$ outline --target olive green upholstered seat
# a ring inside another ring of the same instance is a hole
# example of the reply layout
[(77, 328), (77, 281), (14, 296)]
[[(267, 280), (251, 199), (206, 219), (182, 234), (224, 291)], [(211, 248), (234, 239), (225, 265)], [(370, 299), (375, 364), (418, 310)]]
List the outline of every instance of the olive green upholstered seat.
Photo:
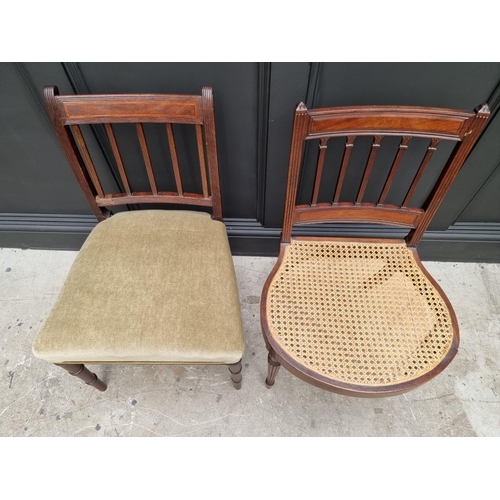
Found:
[(224, 223), (213, 220), (206, 213), (185, 211), (142, 210), (119, 213), (97, 225), (84, 244), (71, 269), (57, 302), (45, 322), (33, 346), (35, 356), (54, 363), (114, 362), (149, 363), (205, 363), (229, 364), (238, 362), (242, 357), (244, 342), (235, 274)]

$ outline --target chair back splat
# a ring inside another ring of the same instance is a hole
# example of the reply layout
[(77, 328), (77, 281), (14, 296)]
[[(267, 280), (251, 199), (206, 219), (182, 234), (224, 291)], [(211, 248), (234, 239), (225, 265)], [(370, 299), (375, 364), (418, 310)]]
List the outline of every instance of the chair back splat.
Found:
[[(244, 336), (235, 270), (226, 229), (222, 216), (212, 88), (203, 87), (201, 95), (140, 94), (60, 95), (56, 86), (47, 86), (44, 90), (45, 103), (56, 134), (87, 201), (99, 223), (93, 228), (79, 251), (54, 306), (42, 325), (33, 345), (33, 352), (36, 357), (57, 365), (98, 390), (105, 391), (108, 386), (87, 368), (84, 364), (136, 364), (227, 365), (234, 389), (241, 389)], [(169, 209), (157, 209), (158, 204), (169, 204)]]
[[(436, 108), (392, 106), (357, 106), (308, 110), (301, 102), (295, 112), (286, 196), (282, 241), (289, 244), (293, 225), (327, 222), (357, 222), (387, 224), (411, 229), (405, 241), (413, 248), (417, 245), (453, 181), (484, 128), (490, 113), (487, 104), (473, 112)], [(385, 204), (386, 200), (405, 154), (413, 138), (429, 139), (428, 146), (401, 205)], [(377, 201), (373, 203), (364, 201), (367, 188), (379, 150), (386, 136), (396, 136), (402, 138)], [(340, 201), (344, 182), (350, 163), (350, 158), (359, 136), (374, 136), (355, 199), (349, 202)], [(447, 141), (456, 143), (438, 179), (422, 207), (415, 207), (411, 204), (413, 195), (438, 146)], [(331, 195), (331, 202), (317, 203), (324, 169), (329, 138), (345, 137), (346, 141), (335, 188)], [(297, 194), (305, 141), (319, 140), (319, 149), (311, 203), (306, 205), (297, 205)]]
[[(221, 203), (212, 88), (204, 87), (201, 95), (129, 94), (105, 95), (60, 95), (56, 86), (47, 86), (44, 90), (45, 101), (55, 130), (74, 173), (93, 212), (99, 221), (104, 220), (109, 214), (107, 207), (131, 204), (158, 203), (211, 207), (214, 220), (222, 220)], [(81, 130), (81, 125), (103, 124), (121, 182), (121, 191), (105, 193), (102, 184)], [(149, 191), (132, 191), (114, 131), (113, 124), (134, 124), (150, 188)], [(195, 125), (202, 193), (192, 193), (184, 190), (173, 128), (173, 124)], [(161, 191), (158, 187), (144, 129), (144, 123), (165, 123), (165, 140), (169, 148), (175, 182), (176, 191)]]

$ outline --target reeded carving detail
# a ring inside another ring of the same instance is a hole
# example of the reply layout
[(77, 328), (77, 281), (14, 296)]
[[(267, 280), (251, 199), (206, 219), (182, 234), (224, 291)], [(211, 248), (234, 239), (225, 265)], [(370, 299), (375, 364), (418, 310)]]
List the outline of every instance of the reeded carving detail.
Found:
[(203, 87), (202, 90), (202, 98), (207, 99), (205, 100), (213, 101), (213, 91), (211, 87)]

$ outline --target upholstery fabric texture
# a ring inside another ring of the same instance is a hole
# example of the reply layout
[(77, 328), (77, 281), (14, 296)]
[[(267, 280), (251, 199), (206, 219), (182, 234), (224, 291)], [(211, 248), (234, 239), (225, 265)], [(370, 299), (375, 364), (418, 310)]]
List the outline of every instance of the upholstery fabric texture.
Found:
[(244, 341), (239, 300), (234, 268), (224, 223), (212, 220), (207, 213), (184, 211), (141, 210), (119, 213), (98, 224), (91, 233), (77, 256), (57, 301), (45, 322), (33, 346), (34, 355), (52, 363), (93, 362), (108, 362), (213, 363), (230, 364), (239, 361), (243, 355)]

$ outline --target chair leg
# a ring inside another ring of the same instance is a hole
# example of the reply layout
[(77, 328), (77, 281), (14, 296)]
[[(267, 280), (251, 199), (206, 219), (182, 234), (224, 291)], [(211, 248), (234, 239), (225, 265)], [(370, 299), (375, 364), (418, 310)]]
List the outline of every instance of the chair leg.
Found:
[(231, 374), (231, 378), (233, 383), (234, 388), (237, 390), (241, 389), (242, 373), (242, 367), (241, 360), (237, 362), (238, 363), (228, 365), (228, 368)]
[(274, 385), (277, 374), (281, 365), (278, 361), (276, 354), (274, 352), (270, 351), (268, 355), (268, 374), (265, 383), (266, 387), (269, 389)]
[(87, 384), (102, 392), (106, 391), (107, 385), (98, 378), (96, 374), (91, 372), (86, 368), (84, 364), (55, 364), (64, 369), (73, 376), (75, 376), (83, 381)]

